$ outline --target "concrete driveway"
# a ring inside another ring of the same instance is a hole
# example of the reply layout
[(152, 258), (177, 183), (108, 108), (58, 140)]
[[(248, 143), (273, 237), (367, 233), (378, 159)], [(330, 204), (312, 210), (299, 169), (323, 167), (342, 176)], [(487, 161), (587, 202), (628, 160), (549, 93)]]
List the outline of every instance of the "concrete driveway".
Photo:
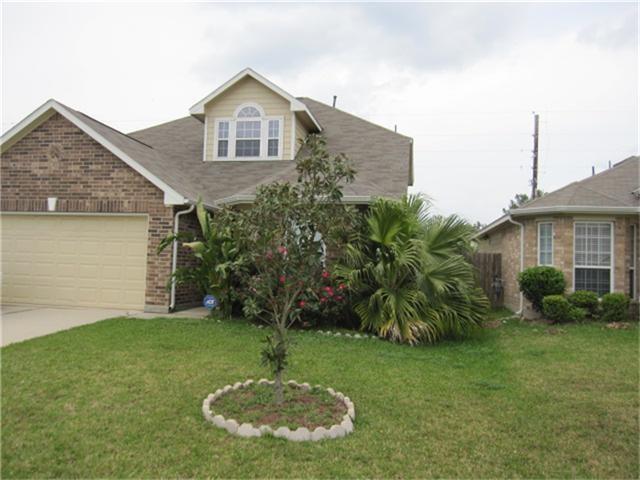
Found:
[(109, 318), (127, 316), (135, 318), (180, 317), (200, 318), (206, 316), (207, 310), (203, 308), (196, 308), (189, 310), (180, 311), (170, 314), (155, 314), (124, 310), (72, 307), (52, 307), (20, 304), (22, 305), (0, 305), (1, 316), (0, 321), (0, 344), (4, 346), (13, 343), (92, 323)]

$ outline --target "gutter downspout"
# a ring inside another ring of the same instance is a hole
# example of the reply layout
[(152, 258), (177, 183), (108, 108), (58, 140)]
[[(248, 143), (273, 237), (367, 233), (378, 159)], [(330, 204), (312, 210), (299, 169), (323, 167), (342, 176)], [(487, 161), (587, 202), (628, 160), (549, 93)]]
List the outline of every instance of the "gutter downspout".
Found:
[[(176, 271), (177, 267), (178, 239), (174, 239), (172, 246), (172, 255), (171, 278), (171, 285), (170, 302), (169, 311), (173, 312), (175, 308), (176, 298), (176, 281), (174, 275)], [(173, 232), (175, 236), (179, 233), (179, 224), (180, 216), (193, 212), (195, 208), (195, 204), (191, 204), (191, 206), (187, 210), (183, 210), (176, 213), (174, 217), (174, 225)]]
[[(524, 224), (523, 224), (512, 219), (510, 212), (508, 215), (508, 221), (520, 227), (520, 272), (524, 271)], [(524, 302), (523, 293), (521, 292), (519, 293), (520, 307), (516, 314), (517, 315), (522, 316), (524, 308)]]

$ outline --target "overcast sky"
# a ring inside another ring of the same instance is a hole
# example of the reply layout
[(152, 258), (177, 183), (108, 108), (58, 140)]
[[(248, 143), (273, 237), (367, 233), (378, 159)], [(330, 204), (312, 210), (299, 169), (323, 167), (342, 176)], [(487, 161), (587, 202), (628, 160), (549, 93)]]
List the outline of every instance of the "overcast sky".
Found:
[(547, 192), (589, 175), (593, 165), (597, 171), (638, 152), (638, 4), (272, 4), (14, 4), (4, 1), (2, 15), (2, 132), (6, 130), (51, 97), (125, 132), (188, 115), (188, 107), (248, 65), (296, 96), (308, 96), (330, 104), (333, 95), (338, 95), (338, 107), (414, 138), (415, 184), (412, 190), (429, 194), (440, 213), (458, 213), (472, 221), (491, 222), (515, 193), (530, 191), (533, 110), (540, 114), (540, 187)]

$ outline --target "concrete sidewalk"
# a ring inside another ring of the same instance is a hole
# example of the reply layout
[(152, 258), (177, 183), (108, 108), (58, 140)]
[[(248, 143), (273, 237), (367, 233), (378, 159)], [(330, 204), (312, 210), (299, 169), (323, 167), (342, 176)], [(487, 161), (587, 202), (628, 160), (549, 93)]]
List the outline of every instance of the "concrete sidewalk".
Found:
[(2, 346), (45, 335), (110, 318), (126, 316), (134, 318), (146, 319), (162, 317), (170, 317), (201, 318), (207, 315), (208, 311), (203, 307), (180, 311), (169, 314), (146, 313), (139, 311), (132, 311), (112, 309), (61, 307), (52, 307), (33, 305), (0, 305), (0, 342)]

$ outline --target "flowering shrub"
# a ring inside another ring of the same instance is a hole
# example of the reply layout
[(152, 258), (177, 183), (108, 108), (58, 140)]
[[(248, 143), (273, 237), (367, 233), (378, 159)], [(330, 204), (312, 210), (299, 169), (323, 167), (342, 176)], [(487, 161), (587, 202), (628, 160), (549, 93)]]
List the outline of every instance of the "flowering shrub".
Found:
[(301, 323), (304, 327), (326, 323), (336, 324), (348, 316), (349, 305), (348, 298), (348, 291), (345, 284), (340, 282), (330, 274), (328, 270), (323, 270), (318, 283), (314, 288), (305, 289), (298, 303), (298, 307), (300, 310), (300, 319)]

